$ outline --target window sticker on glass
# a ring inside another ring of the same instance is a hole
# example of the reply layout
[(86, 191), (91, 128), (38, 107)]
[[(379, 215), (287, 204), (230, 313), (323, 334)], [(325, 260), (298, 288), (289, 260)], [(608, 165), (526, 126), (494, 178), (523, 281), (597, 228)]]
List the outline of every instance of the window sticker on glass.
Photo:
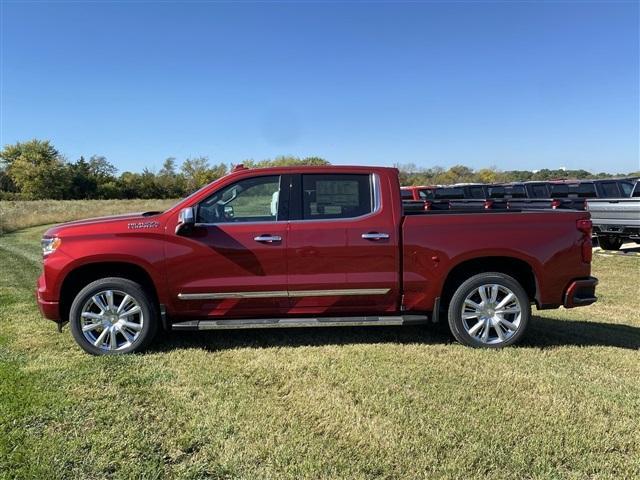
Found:
[(316, 184), (317, 191), (316, 196), (317, 203), (324, 204), (334, 203), (344, 206), (359, 206), (359, 195), (358, 182), (349, 180), (341, 181), (337, 181), (318, 181)]

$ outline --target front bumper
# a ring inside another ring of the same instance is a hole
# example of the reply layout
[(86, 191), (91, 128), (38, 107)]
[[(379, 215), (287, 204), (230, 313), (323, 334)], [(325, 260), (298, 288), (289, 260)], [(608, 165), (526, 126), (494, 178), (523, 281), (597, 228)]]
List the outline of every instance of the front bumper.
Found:
[(595, 289), (598, 283), (598, 279), (594, 277), (590, 277), (588, 278), (575, 280), (571, 282), (565, 291), (563, 304), (565, 308), (571, 308), (589, 305), (597, 301), (597, 297), (595, 295)]
[(38, 306), (41, 313), (45, 318), (55, 321), (60, 321), (59, 302), (57, 301), (50, 301), (45, 299), (44, 296), (46, 289), (44, 274), (38, 278), (36, 286), (36, 297)]

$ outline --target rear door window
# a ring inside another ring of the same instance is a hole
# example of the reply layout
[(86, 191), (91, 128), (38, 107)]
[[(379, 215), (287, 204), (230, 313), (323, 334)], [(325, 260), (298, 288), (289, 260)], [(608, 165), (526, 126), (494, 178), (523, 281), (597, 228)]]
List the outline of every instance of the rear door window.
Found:
[(419, 191), (419, 196), (421, 200), (429, 200), (434, 198), (433, 190), (431, 189), (423, 189)]
[(625, 197), (630, 197), (632, 193), (633, 189), (633, 184), (629, 182), (619, 182), (619, 186), (622, 192), (622, 196)]
[(565, 198), (569, 196), (569, 186), (565, 184), (554, 184), (550, 186), (550, 192), (552, 197), (555, 198)]
[(472, 186), (474, 187), (469, 187), (470, 198), (475, 199), (484, 199), (485, 197), (484, 188), (480, 186)]
[(411, 190), (401, 190), (401, 198), (404, 200), (409, 200), (413, 199), (413, 195)]
[(571, 184), (569, 187), (569, 192), (570, 196), (582, 198), (593, 198), (597, 196), (596, 191), (595, 184), (588, 182), (584, 182), (577, 184)]
[(524, 186), (520, 185), (515, 185), (513, 186), (507, 186), (505, 189), (506, 196), (510, 198), (526, 198), (526, 192)]
[(437, 188), (434, 193), (434, 199), (464, 199), (464, 192), (462, 188), (452, 187), (443, 187), (441, 188)]
[(373, 192), (371, 176), (366, 174), (302, 174), (302, 219), (307, 220), (339, 219), (359, 217), (372, 212), (374, 207)]
[(602, 198), (615, 198), (620, 197), (620, 192), (619, 194), (618, 186), (616, 182), (603, 182), (600, 184), (601, 194)]
[(543, 184), (534, 184), (529, 186), (529, 189), (531, 198), (549, 198), (549, 194), (547, 185)]

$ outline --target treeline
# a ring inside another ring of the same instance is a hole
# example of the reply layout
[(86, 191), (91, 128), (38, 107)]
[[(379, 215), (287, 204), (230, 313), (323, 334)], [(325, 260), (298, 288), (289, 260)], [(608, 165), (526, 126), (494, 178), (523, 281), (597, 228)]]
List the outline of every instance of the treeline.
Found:
[[(224, 163), (211, 164), (206, 157), (188, 158), (179, 164), (175, 158), (166, 158), (158, 172), (145, 168), (141, 173), (126, 171), (118, 174), (116, 167), (103, 156), (94, 155), (86, 159), (82, 157), (70, 163), (49, 141), (33, 140), (5, 146), (0, 153), (0, 200), (75, 199), (155, 199), (183, 197), (227, 173), (231, 167)], [(248, 167), (284, 166), (293, 165), (324, 165), (330, 163), (319, 157), (299, 158), (288, 155), (260, 161), (248, 160), (242, 162)]]
[(437, 166), (426, 168), (419, 168), (412, 164), (395, 164), (400, 171), (400, 180), (402, 185), (448, 185), (458, 183), (501, 183), (521, 181), (544, 181), (558, 179), (584, 179), (605, 178), (640, 177), (640, 171), (628, 173), (619, 173), (613, 174), (604, 172), (594, 173), (585, 170), (549, 169), (543, 169), (535, 171), (519, 170), (511, 170), (503, 171), (496, 168), (486, 168), (475, 170), (462, 165), (457, 165), (447, 169)]
[[(207, 157), (188, 158), (180, 163), (174, 158), (166, 158), (158, 171), (148, 169), (138, 172), (125, 171), (121, 173), (105, 157), (96, 155), (86, 158), (82, 157), (70, 162), (48, 141), (36, 139), (5, 146), (0, 153), (0, 200), (73, 199), (132, 199), (179, 198), (226, 174), (231, 167), (225, 163), (210, 163)], [(403, 185), (450, 184), (464, 182), (478, 182), (487, 183), (565, 178), (604, 178), (626, 174), (592, 173), (585, 170), (551, 170), (545, 169), (534, 172), (521, 170), (502, 171), (495, 168), (487, 168), (476, 170), (460, 165), (445, 169), (441, 167), (419, 168), (412, 164), (396, 164), (400, 171), (400, 180)], [(317, 157), (300, 158), (291, 156), (282, 156), (259, 161), (246, 160), (242, 163), (249, 167), (308, 165), (329, 165), (327, 160)], [(634, 172), (625, 176), (640, 176), (640, 172)]]

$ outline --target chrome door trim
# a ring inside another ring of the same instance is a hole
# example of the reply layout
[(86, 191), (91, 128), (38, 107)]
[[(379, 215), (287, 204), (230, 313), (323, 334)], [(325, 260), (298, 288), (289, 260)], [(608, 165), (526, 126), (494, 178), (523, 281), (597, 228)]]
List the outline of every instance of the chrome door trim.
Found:
[(379, 289), (348, 289), (326, 290), (303, 290), (289, 291), (289, 297), (307, 297), (330, 296), (346, 296), (369, 295), (386, 295), (391, 290), (388, 288), (381, 288)]
[(324, 290), (308, 290), (286, 291), (262, 291), (203, 293), (179, 293), (177, 297), (181, 300), (214, 300), (240, 298), (278, 298), (289, 297), (293, 298), (308, 297), (333, 296), (347, 296), (370, 295), (384, 295), (390, 292), (390, 288), (380, 288), (376, 289), (346, 289)]
[(288, 297), (288, 291), (256, 291), (254, 292), (235, 292), (213, 293), (194, 293), (190, 294), (184, 293), (179, 293), (177, 297), (181, 300), (217, 300), (222, 299), (245, 298), (273, 298)]

